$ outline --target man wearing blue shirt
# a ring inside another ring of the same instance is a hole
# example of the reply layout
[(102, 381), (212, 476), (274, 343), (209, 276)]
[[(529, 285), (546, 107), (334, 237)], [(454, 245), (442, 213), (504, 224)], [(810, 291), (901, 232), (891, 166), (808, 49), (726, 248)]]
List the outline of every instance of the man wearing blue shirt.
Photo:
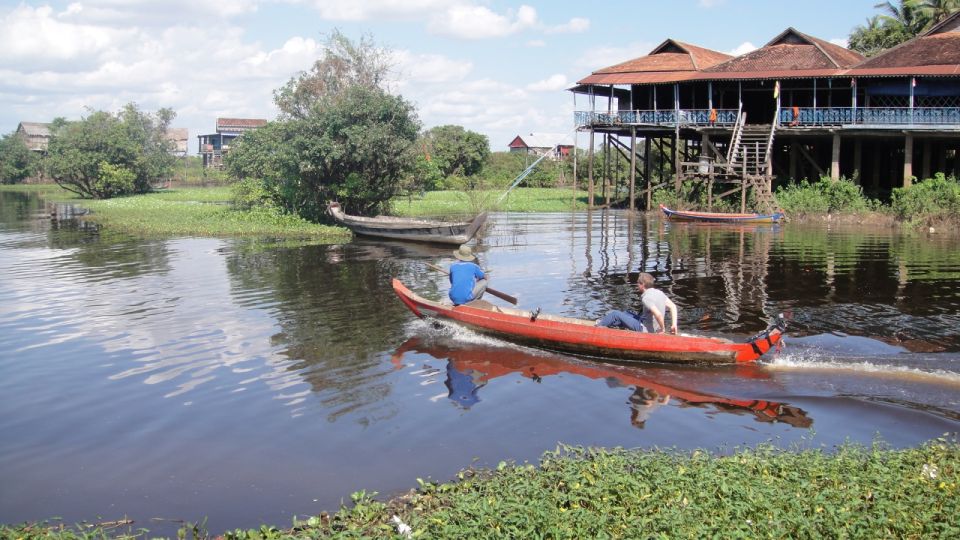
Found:
[(458, 261), (451, 264), (449, 271), (449, 278), (451, 285), (448, 295), (454, 305), (461, 305), (480, 298), (486, 289), (487, 283), (486, 277), (483, 271), (476, 263), (476, 258), (469, 246), (462, 245), (452, 253)]

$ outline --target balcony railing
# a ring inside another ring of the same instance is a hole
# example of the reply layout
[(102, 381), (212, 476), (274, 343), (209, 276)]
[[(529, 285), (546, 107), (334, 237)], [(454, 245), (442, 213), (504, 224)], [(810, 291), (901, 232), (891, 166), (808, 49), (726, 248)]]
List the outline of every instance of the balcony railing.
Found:
[(898, 127), (907, 126), (952, 126), (960, 129), (960, 107), (888, 107), (826, 108), (798, 108), (799, 119), (791, 106), (780, 110), (779, 127), (810, 127), (846, 125)]
[(716, 116), (715, 120), (711, 122), (711, 109), (683, 109), (678, 111), (670, 109), (668, 110), (638, 110), (603, 112), (589, 111), (575, 111), (575, 120), (577, 127), (600, 126), (634, 125), (676, 127), (678, 116), (680, 126), (708, 126), (712, 125), (730, 127), (736, 122), (737, 114), (737, 109), (714, 109)]

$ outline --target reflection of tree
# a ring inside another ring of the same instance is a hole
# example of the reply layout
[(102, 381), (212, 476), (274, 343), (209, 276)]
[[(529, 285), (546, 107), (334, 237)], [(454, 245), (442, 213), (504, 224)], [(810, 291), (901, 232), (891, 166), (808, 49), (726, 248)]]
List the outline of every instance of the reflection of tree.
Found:
[(390, 277), (407, 272), (394, 250), (402, 247), (372, 244), (313, 245), (267, 250), (241, 248), (225, 257), (236, 303), (260, 306), (269, 303), (280, 331), (272, 337), (272, 344), (293, 361), (286, 369), (299, 372), (327, 406), (333, 409), (331, 419), (362, 409), (367, 410), (367, 417), (391, 414), (374, 410), (390, 391), (379, 354), (396, 342), (407, 315), (405, 306), (395, 300), (389, 285)]
[[(801, 409), (777, 402), (721, 397), (689, 388), (696, 377), (711, 377), (710, 373), (703, 373), (691, 370), (648, 370), (637, 367), (580, 362), (560, 356), (527, 352), (521, 349), (492, 347), (479, 345), (451, 346), (435, 340), (429, 341), (416, 336), (407, 340), (393, 353), (392, 360), (395, 367), (402, 368), (404, 355), (411, 353), (422, 353), (448, 362), (446, 384), (449, 391), (448, 397), (465, 410), (480, 401), (478, 391), (490, 381), (499, 377), (515, 374), (540, 382), (550, 375), (571, 374), (595, 380), (606, 380), (611, 388), (634, 386), (634, 392), (629, 398), (631, 425), (642, 428), (654, 410), (675, 400), (680, 407), (699, 407), (712, 406), (718, 411), (739, 414), (753, 414), (758, 421), (769, 422), (779, 421), (795, 427), (809, 427), (813, 422)], [(682, 372), (683, 388), (662, 381), (670, 375), (676, 377), (678, 371)], [(759, 373), (749, 372), (745, 376), (756, 377)]]

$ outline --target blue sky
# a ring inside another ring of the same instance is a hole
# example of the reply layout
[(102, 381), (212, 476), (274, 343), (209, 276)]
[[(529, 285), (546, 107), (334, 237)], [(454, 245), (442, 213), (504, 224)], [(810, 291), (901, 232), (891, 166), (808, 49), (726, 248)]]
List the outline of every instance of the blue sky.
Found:
[[(570, 133), (575, 101), (566, 89), (594, 70), (645, 54), (665, 39), (673, 38), (731, 54), (761, 46), (789, 26), (820, 38), (843, 44), (851, 29), (876, 13), (876, 0), (708, 0), (577, 2), (570, 1), (430, 0), (108, 0), (40, 2), (0, 1), (0, 133), (12, 132), (20, 121), (48, 121), (58, 116), (76, 120), (92, 109), (115, 111), (131, 100), (147, 111), (169, 106), (179, 113), (173, 125), (190, 129), (190, 152), (196, 152), (196, 135), (213, 132), (217, 116), (274, 119), (272, 92), (319, 57), (326, 34), (336, 27), (353, 40), (369, 34), (376, 43), (393, 51), (395, 72), (389, 88), (415, 104), (424, 128), (453, 123), (489, 136), (492, 150), (504, 150), (515, 135), (536, 132)], [(586, 108), (585, 99), (576, 108)]]

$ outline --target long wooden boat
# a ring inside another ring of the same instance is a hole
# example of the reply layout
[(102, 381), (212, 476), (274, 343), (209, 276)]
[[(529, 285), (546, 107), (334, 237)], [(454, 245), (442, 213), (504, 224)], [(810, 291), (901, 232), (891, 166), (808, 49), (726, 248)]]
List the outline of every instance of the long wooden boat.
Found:
[(716, 223), (754, 224), (773, 223), (777, 223), (785, 219), (785, 214), (781, 212), (770, 214), (744, 213), (723, 213), (686, 211), (672, 210), (661, 204), (660, 208), (668, 219), (675, 221), (686, 221)]
[(393, 279), (392, 287), (402, 302), (418, 317), (432, 317), (448, 320), (477, 332), (509, 341), (551, 350), (613, 359), (705, 363), (739, 363), (756, 361), (779, 342), (785, 328), (782, 318), (755, 336), (743, 342), (736, 342), (725, 338), (645, 333), (595, 326), (595, 321), (546, 314), (499, 306), (480, 300), (457, 306), (448, 305), (424, 299), (411, 291), (397, 279)]
[(352, 216), (344, 213), (339, 203), (331, 202), (328, 206), (328, 212), (339, 223), (359, 235), (410, 241), (459, 245), (470, 241), (486, 220), (488, 215), (484, 212), (478, 215), (471, 220), (462, 222), (451, 222), (383, 216), (371, 217)]

